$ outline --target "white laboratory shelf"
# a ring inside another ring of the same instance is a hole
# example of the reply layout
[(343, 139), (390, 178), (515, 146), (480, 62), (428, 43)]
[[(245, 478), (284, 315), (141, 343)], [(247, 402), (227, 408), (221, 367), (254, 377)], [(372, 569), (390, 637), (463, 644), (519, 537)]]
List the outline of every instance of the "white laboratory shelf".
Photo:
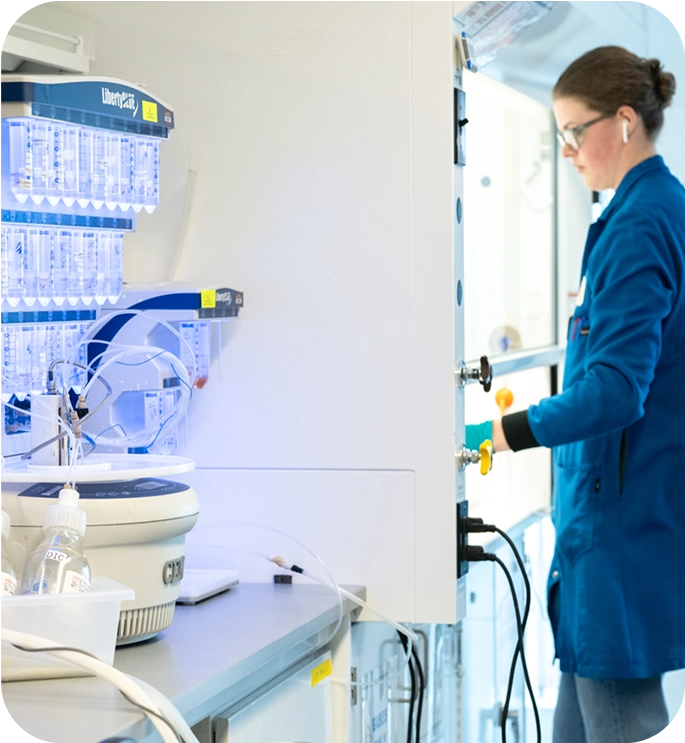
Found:
[[(84, 463), (76, 465), (74, 476), (76, 481), (81, 483), (94, 482), (112, 482), (143, 477), (163, 477), (191, 472), (195, 467), (194, 460), (186, 457), (143, 454), (103, 454), (88, 456)], [(70, 466), (33, 466), (28, 459), (14, 462), (3, 461), (1, 476), (2, 482), (13, 483), (64, 482), (71, 477)]]

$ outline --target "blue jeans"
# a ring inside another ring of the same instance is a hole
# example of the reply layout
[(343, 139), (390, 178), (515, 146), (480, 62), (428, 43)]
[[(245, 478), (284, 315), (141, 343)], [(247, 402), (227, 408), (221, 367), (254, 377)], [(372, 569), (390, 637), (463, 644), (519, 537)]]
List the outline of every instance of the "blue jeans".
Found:
[(669, 720), (661, 684), (661, 676), (644, 679), (626, 680), (613, 680), (582, 678), (574, 674), (562, 673), (557, 704), (554, 717), (553, 743), (636, 743), (652, 737), (667, 727)]

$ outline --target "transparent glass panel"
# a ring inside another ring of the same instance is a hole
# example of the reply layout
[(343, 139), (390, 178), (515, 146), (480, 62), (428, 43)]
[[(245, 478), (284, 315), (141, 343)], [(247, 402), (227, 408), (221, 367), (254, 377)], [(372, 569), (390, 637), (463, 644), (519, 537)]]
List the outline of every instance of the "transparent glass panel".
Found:
[[(492, 470), (485, 476), (481, 475), (478, 465), (469, 465), (465, 472), (465, 483), (469, 501), (469, 515), (480, 517), (487, 523), (493, 523), (504, 529), (520, 522), (532, 513), (549, 507), (551, 498), (551, 455), (549, 449), (541, 447), (515, 453), (503, 452), (494, 454)], [(540, 367), (495, 378), (490, 392), (486, 394), (479, 385), (469, 385), (465, 390), (465, 414), (467, 423), (476, 423), (497, 418), (502, 414), (497, 402), (497, 392), (505, 387), (512, 392), (513, 402), (503, 412), (508, 413), (525, 410), (531, 405), (550, 395), (550, 368)]]
[(465, 354), (468, 359), (542, 347), (555, 344), (554, 173), (554, 137), (551, 110), (538, 102), (481, 74), (465, 74), (466, 110), (466, 165), (464, 169), (465, 205)]

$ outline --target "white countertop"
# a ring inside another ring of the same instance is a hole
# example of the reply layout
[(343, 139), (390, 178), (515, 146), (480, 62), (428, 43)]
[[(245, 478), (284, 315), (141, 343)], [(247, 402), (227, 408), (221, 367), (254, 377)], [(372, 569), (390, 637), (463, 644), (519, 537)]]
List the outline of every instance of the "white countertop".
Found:
[[(194, 606), (177, 606), (173, 624), (148, 642), (117, 648), (114, 667), (152, 685), (170, 699), (192, 726), (207, 716), (227, 709), (329, 640), (340, 615), (338, 600), (330, 588), (314, 585), (277, 585), (265, 584), (240, 584), (228, 592)], [(1, 684), (4, 702), (14, 720), (33, 736), (54, 743), (96, 743), (112, 736), (131, 737), (140, 743), (159, 740), (156, 731), (143, 714), (127, 703), (113, 686), (98, 678), (87, 677), (70, 679), (10, 682)], [(356, 586), (346, 588), (363, 598), (364, 588)], [(348, 614), (356, 608), (346, 599), (343, 610)]]

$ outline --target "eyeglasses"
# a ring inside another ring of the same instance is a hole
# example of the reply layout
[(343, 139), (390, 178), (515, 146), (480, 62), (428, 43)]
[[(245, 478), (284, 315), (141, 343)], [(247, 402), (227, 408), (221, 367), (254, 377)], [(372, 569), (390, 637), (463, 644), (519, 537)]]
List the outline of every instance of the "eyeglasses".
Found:
[(556, 133), (557, 138), (562, 147), (567, 144), (574, 150), (578, 151), (583, 141), (586, 130), (592, 125), (608, 118), (612, 118), (614, 114), (603, 115), (595, 119), (571, 128), (561, 130)]

